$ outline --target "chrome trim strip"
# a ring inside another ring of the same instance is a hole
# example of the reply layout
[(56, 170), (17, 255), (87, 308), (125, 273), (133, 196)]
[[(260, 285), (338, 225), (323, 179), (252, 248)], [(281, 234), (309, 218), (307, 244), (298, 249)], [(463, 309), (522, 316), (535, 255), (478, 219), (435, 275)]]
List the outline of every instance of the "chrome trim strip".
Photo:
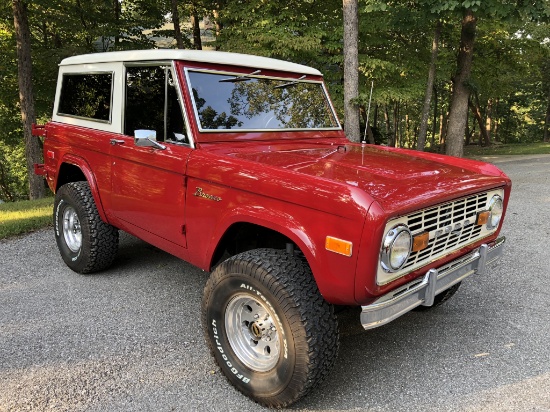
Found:
[(193, 135), (189, 116), (185, 107), (184, 100), (184, 96), (181, 83), (180, 83), (177, 69), (175, 61), (172, 61), (171, 64), (172, 74), (172, 78), (175, 83), (179, 101), (180, 109), (182, 112), (185, 123), (186, 130), (189, 143), (188, 144), (189, 148), (195, 149), (195, 144), (196, 140), (194, 135)]
[(386, 324), (420, 305), (429, 306), (433, 305), (434, 297), (438, 294), (446, 290), (474, 273), (484, 275), (488, 266), (495, 262), (502, 255), (505, 237), (501, 237), (489, 244), (483, 244), (477, 249), (439, 268), (428, 271), (424, 277), (408, 283), (379, 298), (371, 304), (362, 307), (360, 318), (361, 323), (364, 329), (372, 329)]

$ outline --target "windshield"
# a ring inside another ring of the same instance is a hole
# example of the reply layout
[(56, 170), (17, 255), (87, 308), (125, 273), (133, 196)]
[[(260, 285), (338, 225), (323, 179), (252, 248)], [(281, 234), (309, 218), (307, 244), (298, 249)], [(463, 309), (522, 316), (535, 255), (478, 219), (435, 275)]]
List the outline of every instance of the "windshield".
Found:
[(232, 75), (208, 72), (188, 71), (187, 73), (192, 93), (195, 111), (200, 129), (206, 131), (278, 130), (299, 129), (336, 129), (340, 128), (321, 82), (301, 81), (297, 79), (279, 79), (247, 76), (242, 74)]

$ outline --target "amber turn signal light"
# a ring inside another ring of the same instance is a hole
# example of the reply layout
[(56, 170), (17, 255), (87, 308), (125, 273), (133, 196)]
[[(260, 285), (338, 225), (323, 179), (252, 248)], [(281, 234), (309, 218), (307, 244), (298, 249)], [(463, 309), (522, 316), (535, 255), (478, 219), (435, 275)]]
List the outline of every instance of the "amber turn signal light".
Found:
[(429, 237), (429, 232), (426, 232), (416, 236), (415, 235), (413, 239), (412, 252), (416, 252), (427, 248), (428, 247)]
[(326, 250), (350, 257), (352, 254), (352, 242), (347, 241), (329, 236), (326, 237), (325, 246)]
[(485, 211), (483, 212), (479, 212), (477, 216), (476, 223), (476, 225), (482, 226), (480, 225), (486, 225), (489, 219), (491, 212), (489, 211)]

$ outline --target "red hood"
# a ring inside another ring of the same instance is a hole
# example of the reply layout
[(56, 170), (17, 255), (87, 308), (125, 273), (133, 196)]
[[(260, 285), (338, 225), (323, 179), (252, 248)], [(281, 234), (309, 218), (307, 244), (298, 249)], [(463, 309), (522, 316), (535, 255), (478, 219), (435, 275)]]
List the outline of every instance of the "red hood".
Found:
[(405, 212), (435, 203), (443, 202), (466, 194), (504, 185), (509, 180), (499, 169), (492, 165), (471, 160), (407, 150), (356, 144), (335, 145), (319, 144), (307, 142), (297, 148), (295, 144), (288, 144), (259, 147), (255, 145), (241, 146), (229, 155), (260, 163), (268, 167), (271, 166), (338, 182), (364, 190), (389, 214)]

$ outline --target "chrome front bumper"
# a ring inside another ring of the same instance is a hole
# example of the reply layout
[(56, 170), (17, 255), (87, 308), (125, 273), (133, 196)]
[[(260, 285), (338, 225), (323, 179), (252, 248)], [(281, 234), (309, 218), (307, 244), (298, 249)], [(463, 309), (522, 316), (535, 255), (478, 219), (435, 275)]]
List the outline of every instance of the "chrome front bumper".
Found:
[(485, 274), (488, 266), (496, 261), (502, 254), (505, 238), (501, 237), (489, 244), (483, 244), (477, 249), (439, 268), (429, 270), (423, 278), (416, 279), (408, 284), (402, 286), (379, 298), (370, 305), (362, 306), (362, 311), (360, 319), (362, 325), (366, 330), (381, 326), (408, 312), (418, 306), (432, 306), (436, 295), (446, 290), (474, 273)]

